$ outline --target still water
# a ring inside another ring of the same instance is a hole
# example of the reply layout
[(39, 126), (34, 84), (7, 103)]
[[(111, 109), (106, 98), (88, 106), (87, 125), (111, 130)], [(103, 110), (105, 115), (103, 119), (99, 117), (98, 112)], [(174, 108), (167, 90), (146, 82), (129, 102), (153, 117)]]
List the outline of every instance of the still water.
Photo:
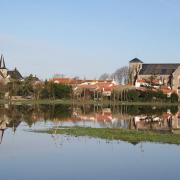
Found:
[(174, 179), (178, 179), (179, 175), (180, 161), (180, 146), (167, 144), (149, 143), (145, 142), (137, 144), (133, 144), (121, 141), (109, 141), (85, 137), (75, 137), (64, 135), (53, 135), (29, 132), (28, 130), (54, 127), (59, 126), (88, 126), (100, 128), (104, 127), (115, 128), (124, 128), (142, 130), (147, 130), (169, 132), (178, 132), (180, 124), (179, 107), (140, 107), (136, 106), (104, 107), (96, 107), (88, 106), (80, 107), (64, 106), (60, 105), (52, 106), (48, 105), (34, 106), (29, 105), (23, 106), (10, 106), (6, 105), (0, 107), (0, 125), (1, 133), (0, 156), (0, 179), (6, 180), (17, 179), (49, 179), (102, 179), (106, 180), (113, 179)]

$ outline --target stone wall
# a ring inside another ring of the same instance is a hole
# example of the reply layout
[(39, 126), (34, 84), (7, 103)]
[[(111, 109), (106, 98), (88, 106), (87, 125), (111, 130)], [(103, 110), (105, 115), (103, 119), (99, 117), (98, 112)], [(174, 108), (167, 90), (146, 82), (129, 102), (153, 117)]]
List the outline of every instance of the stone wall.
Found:
[(173, 74), (173, 89), (175, 90), (179, 89), (177, 88), (180, 87), (180, 65)]

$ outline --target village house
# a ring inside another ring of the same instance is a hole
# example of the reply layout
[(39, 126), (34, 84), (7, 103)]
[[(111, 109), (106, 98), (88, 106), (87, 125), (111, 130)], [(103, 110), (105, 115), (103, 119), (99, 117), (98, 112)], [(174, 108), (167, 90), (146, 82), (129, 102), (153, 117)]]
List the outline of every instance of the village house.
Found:
[(117, 85), (117, 83), (113, 80), (83, 80), (72, 78), (53, 78), (49, 80), (55, 83), (60, 84), (71, 85), (73, 88), (74, 95), (77, 96), (81, 94), (87, 95), (85, 96), (87, 97), (89, 96), (98, 97), (98, 95), (104, 95), (102, 96), (107, 97), (111, 96), (111, 94), (113, 90)]
[(1, 55), (0, 60), (0, 81), (4, 83), (5, 84), (6, 84), (12, 80), (12, 79), (19, 80), (23, 80), (23, 78), (19, 71), (18, 71), (16, 67), (14, 70), (8, 70), (6, 67), (4, 57), (5, 56)]
[(117, 83), (115, 81), (111, 80), (87, 80), (76, 86), (73, 90), (75, 95), (82, 94), (83, 94), (84, 98), (85, 96), (90, 98), (90, 96), (93, 96), (94, 99), (98, 99), (103, 96), (104, 97), (110, 97), (114, 89), (117, 85)]
[(154, 86), (155, 88), (160, 89), (163, 91), (180, 93), (180, 64), (176, 63), (168, 64), (149, 64), (143, 63), (140, 59), (136, 58), (129, 62), (129, 82), (135, 86), (137, 88), (143, 87), (144, 86), (148, 86), (151, 80), (151, 82)]
[(68, 78), (60, 77), (56, 77), (58, 78), (54, 78), (50, 79), (50, 81), (55, 83), (58, 84), (62, 84), (74, 86), (79, 84), (83, 82), (83, 80), (81, 80), (74, 78), (70, 78), (66, 77)]

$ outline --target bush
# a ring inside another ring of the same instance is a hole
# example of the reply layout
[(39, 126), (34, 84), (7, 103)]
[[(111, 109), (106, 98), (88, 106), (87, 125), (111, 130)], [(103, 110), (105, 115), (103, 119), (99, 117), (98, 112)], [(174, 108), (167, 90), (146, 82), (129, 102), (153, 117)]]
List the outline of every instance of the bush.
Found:
[(71, 86), (66, 85), (62, 84), (54, 84), (54, 94), (55, 98), (59, 99), (66, 98), (70, 98), (72, 91), (72, 90)]
[(49, 97), (49, 93), (47, 88), (43, 88), (40, 93), (40, 98), (43, 99), (48, 99)]
[(149, 90), (145, 91), (144, 93), (144, 91), (140, 91), (140, 100), (143, 101), (152, 101), (154, 96), (155, 96), (153, 91)]
[(159, 100), (167, 100), (167, 95), (162, 92), (163, 91), (158, 91), (155, 95), (155, 97)]
[(143, 101), (147, 101), (145, 102), (150, 101), (167, 101), (167, 95), (162, 92), (163, 91), (159, 91), (155, 92), (157, 91), (148, 90), (147, 91), (143, 92), (145, 91), (141, 91), (140, 94), (140, 100)]
[(176, 93), (172, 93), (170, 97), (172, 103), (177, 102), (178, 102), (179, 97)]
[(136, 90), (132, 90), (128, 91), (128, 96), (127, 94), (128, 98), (128, 101), (138, 101), (139, 99), (140, 92)]

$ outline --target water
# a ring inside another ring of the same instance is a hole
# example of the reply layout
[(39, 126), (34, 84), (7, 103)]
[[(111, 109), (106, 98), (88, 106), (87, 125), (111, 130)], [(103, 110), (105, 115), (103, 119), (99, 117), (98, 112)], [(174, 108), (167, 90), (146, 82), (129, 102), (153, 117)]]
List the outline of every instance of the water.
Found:
[[(115, 179), (178, 179), (179, 175), (180, 159), (180, 146), (176, 145), (153, 143), (140, 143), (135, 145), (121, 141), (110, 141), (85, 137), (72, 137), (64, 135), (53, 135), (29, 132), (32, 129), (48, 128), (61, 125), (70, 126), (74, 125), (98, 127), (115, 127), (133, 129), (149, 129), (157, 131), (167, 131), (178, 130), (179, 125), (178, 108), (170, 107), (162, 108), (148, 107), (149, 111), (146, 113), (142, 107), (122, 107), (117, 107), (113, 108), (107, 107), (77, 107), (59, 106), (0, 106), (1, 129), (5, 128), (0, 148), (0, 179), (8, 180), (15, 179), (49, 179), (105, 179), (103, 180)], [(137, 117), (143, 117), (139, 121)], [(148, 121), (150, 117), (151, 123)], [(5, 125), (1, 126), (6, 121)]]

